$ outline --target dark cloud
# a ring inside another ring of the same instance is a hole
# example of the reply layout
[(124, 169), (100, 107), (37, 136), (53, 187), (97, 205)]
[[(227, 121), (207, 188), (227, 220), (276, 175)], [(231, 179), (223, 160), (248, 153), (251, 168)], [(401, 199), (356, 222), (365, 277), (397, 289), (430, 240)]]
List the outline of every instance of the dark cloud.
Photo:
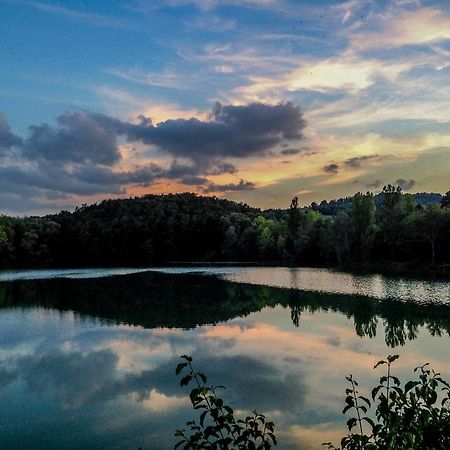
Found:
[(383, 184), (383, 182), (382, 181), (377, 179), (372, 183), (370, 183), (366, 184), (366, 187), (371, 188), (376, 188), (374, 189), (380, 188)]
[(347, 167), (354, 168), (359, 168), (363, 162), (379, 157), (379, 155), (375, 154), (371, 155), (367, 155), (356, 157), (350, 158), (344, 161), (344, 163)]
[(23, 156), (28, 159), (35, 160), (57, 161), (63, 163), (94, 163), (112, 165), (120, 160), (120, 154), (117, 144), (117, 135), (96, 120), (96, 116), (82, 111), (69, 111), (57, 118), (57, 128), (55, 129), (46, 124), (30, 127), (31, 134), (22, 147)]
[(201, 164), (199, 165), (194, 163), (190, 164), (180, 164), (174, 161), (171, 165), (170, 168), (165, 171), (164, 176), (165, 178), (174, 179), (179, 179), (190, 176), (198, 176), (202, 175), (206, 176), (210, 175), (233, 174), (237, 172), (237, 168), (233, 164), (221, 161), (213, 161), (206, 164)]
[(19, 146), (22, 142), (21, 138), (17, 136), (12, 133), (10, 128), (3, 113), (0, 112), (0, 157), (1, 155), (1, 149), (8, 149), (14, 146)]
[(237, 169), (233, 164), (222, 161), (218, 161), (213, 164), (206, 170), (205, 169), (205, 174), (210, 175), (231, 174), (237, 173)]
[(165, 176), (166, 171), (156, 164), (151, 163), (145, 166), (137, 168), (131, 171), (125, 171), (117, 172), (108, 167), (97, 166), (83, 167), (73, 173), (76, 177), (79, 180), (98, 185), (122, 185), (126, 184), (143, 185), (150, 185), (154, 180)]
[(281, 151), (281, 155), (282, 154), (286, 156), (299, 154), (301, 150), (299, 149), (288, 148)]
[[(215, 160), (226, 157), (235, 157), (239, 158), (265, 154), (273, 147), (301, 139), (303, 130), (306, 123), (299, 108), (288, 102), (274, 105), (260, 103), (238, 106), (216, 103), (210, 115), (209, 120), (203, 121), (195, 118), (187, 119), (170, 119), (155, 125), (143, 119), (139, 125), (112, 122), (108, 125), (116, 128), (116, 133), (126, 135), (129, 140), (134, 141), (139, 140), (147, 144), (154, 145), (176, 157), (184, 157), (198, 162), (208, 160)], [(100, 120), (105, 121), (107, 117), (103, 116)]]
[(407, 191), (411, 190), (414, 187), (416, 183), (416, 181), (411, 179), (410, 180), (402, 179), (397, 179), (394, 183), (394, 184), (399, 186), (402, 190)]
[(332, 164), (325, 165), (323, 168), (324, 172), (329, 173), (338, 173), (339, 168), (338, 164), (334, 163), (330, 163)]
[(181, 182), (186, 185), (195, 185), (200, 186), (205, 185), (208, 181), (208, 179), (203, 177), (193, 176), (186, 176), (180, 179)]
[[(18, 379), (23, 381), (29, 393), (36, 394), (47, 393), (65, 409), (74, 409), (83, 406), (93, 407), (98, 404), (134, 393), (140, 400), (145, 400), (152, 389), (171, 397), (185, 395), (172, 375), (179, 359), (172, 359), (154, 368), (127, 374), (120, 373), (118, 366), (118, 356), (108, 348), (87, 353), (77, 351), (65, 352), (54, 348), (54, 353), (48, 352), (20, 357), (16, 360), (15, 368), (9, 369), (0, 366), (0, 380), (4, 382), (4, 386)], [(225, 375), (228, 388), (225, 393), (235, 407), (246, 408), (250, 405), (247, 398), (251, 398), (251, 407), (264, 412), (275, 408), (289, 412), (295, 412), (303, 402), (306, 390), (303, 380), (303, 371), (297, 367), (293, 372), (281, 370), (274, 365), (249, 356), (241, 355), (216, 357), (209, 354), (208, 349), (200, 346), (193, 355), (197, 367), (207, 368), (209, 381), (212, 385), (223, 383)]]
[[(9, 165), (0, 168), (0, 188), (4, 194), (15, 197), (39, 199), (62, 198), (67, 195), (125, 194), (128, 185), (148, 186), (162, 179), (172, 179), (188, 185), (204, 186), (204, 192), (219, 192), (255, 189), (254, 183), (242, 180), (238, 183), (218, 185), (211, 182), (208, 177), (223, 174), (235, 174), (238, 168), (228, 159), (270, 155), (272, 149), (280, 145), (285, 147), (284, 154), (297, 154), (297, 150), (288, 147), (290, 143), (301, 139), (303, 130), (306, 124), (299, 108), (289, 102), (272, 105), (260, 103), (236, 106), (216, 103), (207, 119), (173, 119), (154, 124), (151, 119), (141, 116), (136, 123), (126, 122), (103, 114), (77, 110), (68, 111), (57, 118), (55, 127), (45, 124), (31, 126), (29, 135), (25, 140), (13, 135), (4, 117), (0, 114), (0, 149), (17, 148)], [(167, 168), (150, 162), (124, 171), (118, 164), (122, 158), (119, 148), (119, 139), (150, 145), (169, 155), (173, 159)]]
[(46, 354), (39, 357), (34, 355), (26, 357), (19, 361), (17, 370), (31, 392), (36, 393), (51, 391), (53, 396), (65, 407), (77, 407), (91, 401), (112, 382), (111, 378), (114, 376), (118, 358), (114, 353), (108, 350), (103, 350), (85, 354), (78, 352), (68, 353), (60, 352), (54, 355)]
[(207, 187), (203, 190), (205, 193), (218, 192), (240, 191), (251, 190), (255, 189), (256, 187), (255, 183), (241, 179), (239, 183), (221, 184), (209, 183)]
[(42, 197), (50, 198), (48, 191), (58, 193), (62, 197), (64, 193), (69, 194), (85, 195), (104, 194), (123, 194), (124, 192), (119, 182), (120, 176), (114, 178), (107, 170), (100, 167), (92, 167), (84, 166), (73, 172), (50, 165), (42, 165), (36, 168), (23, 168), (17, 164), (0, 168), (0, 187), (3, 192), (25, 196)]

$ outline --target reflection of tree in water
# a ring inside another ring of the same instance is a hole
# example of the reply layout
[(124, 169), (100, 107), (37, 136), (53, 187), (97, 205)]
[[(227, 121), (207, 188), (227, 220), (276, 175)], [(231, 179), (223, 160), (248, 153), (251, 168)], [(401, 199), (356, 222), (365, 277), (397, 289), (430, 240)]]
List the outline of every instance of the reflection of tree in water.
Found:
[(389, 322), (385, 320), (384, 322), (385, 330), (385, 341), (390, 347), (403, 346), (407, 340), (413, 340), (417, 338), (418, 334), (418, 325), (413, 323), (402, 320), (398, 320), (397, 322)]
[(339, 312), (353, 318), (355, 331), (358, 336), (372, 338), (376, 337), (379, 322), (383, 325), (386, 344), (390, 347), (402, 346), (409, 340), (414, 340), (419, 336), (419, 327), (424, 327), (434, 336), (450, 335), (450, 307), (442, 304), (430, 305), (422, 305), (411, 302), (398, 302), (391, 300), (378, 300), (353, 296), (322, 294), (307, 292), (300, 292), (299, 298), (289, 304), (293, 324), (298, 327), (300, 323), (300, 315), (305, 311), (312, 313), (331, 310), (335, 312)]
[(138, 325), (149, 328), (166, 327), (191, 328), (199, 325), (213, 324), (248, 315), (265, 307), (285, 306), (290, 308), (291, 320), (296, 327), (300, 326), (301, 314), (331, 311), (343, 314), (354, 321), (356, 335), (372, 338), (376, 336), (379, 320), (383, 324), (386, 344), (393, 348), (417, 337), (421, 327), (426, 327), (433, 336), (450, 335), (450, 306), (442, 304), (427, 305), (389, 300), (379, 300), (358, 296), (319, 293), (229, 282), (213, 276), (191, 275), (172, 275), (157, 273), (142, 273), (138, 274), (97, 279), (79, 279), (35, 280), (0, 283), (0, 307), (17, 306), (39, 306), (61, 310), (72, 310), (81, 315), (94, 316), (116, 323)]
[(366, 320), (362, 321), (356, 321), (355, 319), (355, 330), (358, 336), (364, 337), (365, 336), (372, 338), (376, 337), (377, 328), (378, 322), (378, 317), (368, 317)]
[(301, 309), (300, 305), (292, 305), (290, 306), (291, 312), (291, 319), (294, 325), (297, 327), (299, 326), (300, 317), (302, 312), (302, 307)]

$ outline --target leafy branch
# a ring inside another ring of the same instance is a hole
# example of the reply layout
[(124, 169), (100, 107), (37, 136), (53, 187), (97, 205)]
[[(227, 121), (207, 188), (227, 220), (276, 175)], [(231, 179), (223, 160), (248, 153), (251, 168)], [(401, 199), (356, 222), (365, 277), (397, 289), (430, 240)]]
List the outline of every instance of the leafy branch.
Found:
[(187, 422), (188, 429), (177, 430), (174, 435), (180, 439), (175, 445), (175, 449), (181, 447), (186, 450), (190, 449), (251, 450), (268, 450), (277, 444), (273, 422), (266, 420), (265, 416), (254, 411), (252, 415), (242, 419), (236, 419), (232, 408), (224, 403), (223, 399), (218, 394), (218, 390), (226, 388), (222, 386), (208, 386), (207, 381), (207, 376), (203, 373), (194, 370), (191, 356), (184, 355), (180, 357), (183, 361), (178, 364), (175, 371), (177, 375), (183, 375), (180, 381), (180, 386), (187, 386), (193, 382), (194, 386), (189, 395), (193, 409), (201, 411), (198, 423), (194, 420)]

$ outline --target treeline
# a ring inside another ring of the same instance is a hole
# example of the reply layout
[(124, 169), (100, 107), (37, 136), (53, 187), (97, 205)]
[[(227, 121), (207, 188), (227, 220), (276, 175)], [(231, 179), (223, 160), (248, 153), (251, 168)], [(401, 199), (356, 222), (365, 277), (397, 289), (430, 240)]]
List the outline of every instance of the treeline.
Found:
[[(41, 267), (152, 265), (167, 262), (206, 262), (210, 261), (279, 262), (303, 265), (332, 266), (360, 269), (425, 270), (425, 266), (446, 273), (450, 264), (450, 192), (442, 197), (440, 203), (418, 202), (412, 194), (403, 194), (400, 188), (389, 185), (378, 195), (358, 193), (351, 198), (300, 207), (296, 197), (287, 210), (262, 210), (246, 205), (212, 197), (203, 197), (191, 194), (149, 195), (132, 199), (109, 200), (88, 206), (84, 205), (73, 212), (63, 211), (59, 214), (40, 217), (0, 217), (0, 268)], [(334, 209), (330, 215), (330, 204)]]
[(64, 279), (18, 280), (10, 282), (0, 282), (0, 309), (13, 307), (28, 308), (38, 307), (61, 311), (73, 311), (81, 318), (97, 318), (107, 323), (132, 325), (147, 328), (180, 328), (189, 329), (205, 325), (211, 325), (246, 316), (267, 307), (283, 306), (296, 327), (303, 327), (302, 316), (331, 311), (341, 313), (353, 321), (355, 331), (358, 336), (372, 338), (383, 337), (387, 346), (394, 348), (415, 339), (426, 329), (433, 336), (450, 336), (450, 305), (437, 302), (426, 304), (410, 301), (401, 302), (390, 299), (380, 300), (363, 296), (310, 292), (293, 289), (229, 282), (218, 277), (189, 274), (172, 275), (155, 272), (146, 272), (137, 274), (90, 279)]

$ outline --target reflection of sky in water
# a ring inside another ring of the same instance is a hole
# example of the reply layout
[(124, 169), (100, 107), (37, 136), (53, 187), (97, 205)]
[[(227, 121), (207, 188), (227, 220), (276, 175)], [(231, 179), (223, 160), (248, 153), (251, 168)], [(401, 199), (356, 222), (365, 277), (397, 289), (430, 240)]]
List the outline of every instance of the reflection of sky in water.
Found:
[(334, 440), (345, 431), (345, 418), (341, 415), (345, 385), (344, 376), (350, 371), (366, 386), (371, 387), (380, 373), (372, 370), (373, 364), (388, 353), (398, 353), (402, 356), (395, 369), (400, 376), (409, 373), (415, 364), (429, 361), (448, 378), (450, 374), (450, 349), (447, 336), (433, 337), (420, 326), (418, 338), (392, 350), (386, 346), (382, 329), (373, 340), (355, 335), (353, 320), (334, 312), (301, 313), (299, 328), (292, 324), (289, 307), (276, 306), (213, 326), (203, 326), (188, 330), (172, 329), (147, 329), (136, 327), (107, 325), (96, 319), (82, 318), (74, 313), (37, 308), (23, 309), (19, 308), (0, 310), (0, 433), (3, 448), (52, 449), (136, 449), (140, 446), (153, 449), (173, 448), (173, 430), (195, 415), (187, 402), (187, 390), (179, 388), (174, 370), (178, 356), (184, 353), (191, 354), (198, 368), (209, 374), (212, 383), (227, 384), (226, 398), (243, 414), (255, 407), (276, 421), (281, 448), (320, 448), (323, 441)]
[(412, 300), (422, 303), (433, 302), (450, 303), (450, 282), (401, 278), (391, 278), (376, 274), (364, 275), (358, 275), (326, 269), (308, 268), (264, 267), (220, 266), (191, 266), (187, 267), (156, 267), (148, 269), (142, 268), (94, 269), (44, 270), (0, 271), (0, 281), (54, 278), (95, 278), (152, 271), (170, 274), (201, 273), (220, 276), (229, 281), (298, 289), (307, 291), (362, 295), (380, 299), (385, 299), (389, 298), (408, 301)]

